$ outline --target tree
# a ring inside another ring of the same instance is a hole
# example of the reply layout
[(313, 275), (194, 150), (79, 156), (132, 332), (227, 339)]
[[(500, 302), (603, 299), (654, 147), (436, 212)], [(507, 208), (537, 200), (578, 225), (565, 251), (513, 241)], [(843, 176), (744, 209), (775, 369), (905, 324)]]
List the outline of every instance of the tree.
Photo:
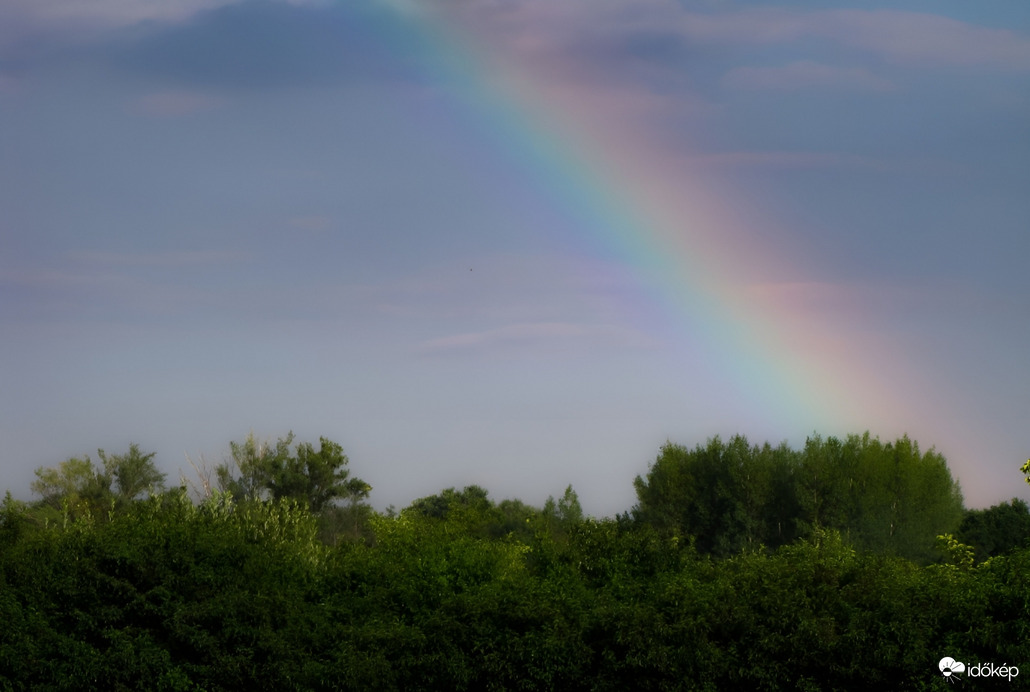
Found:
[(285, 438), (279, 438), (274, 446), (258, 441), (252, 432), (242, 443), (230, 442), (232, 458), (215, 468), (219, 488), (245, 500), (278, 499), (292, 499), (307, 505), (312, 512), (319, 513), (339, 499), (348, 499), (353, 504), (368, 497), (371, 486), (360, 479), (350, 477), (349, 462), (340, 445), (325, 438), (320, 438), (320, 448), (316, 451), (310, 443), (298, 444), (294, 453), (290, 448), (294, 437), (292, 432)]
[(143, 454), (137, 444), (131, 443), (128, 453), (108, 456), (102, 449), (97, 451), (103, 466), (95, 465), (88, 455), (82, 458), (72, 457), (55, 467), (40, 467), (35, 472), (37, 480), (32, 483), (31, 490), (41, 496), (41, 503), (56, 510), (64, 506), (76, 513), (95, 510), (113, 503), (122, 506), (137, 499), (145, 492), (153, 493), (164, 488), (165, 474), (157, 470), (153, 460), (155, 453)]
[(971, 545), (975, 550), (978, 560), (984, 560), (990, 557), (1010, 552), (1016, 549), (1026, 547), (1030, 541), (1030, 508), (1025, 501), (1014, 497), (1012, 500), (995, 505), (987, 509), (967, 511), (957, 531), (957, 539), (965, 544)]
[(804, 536), (821, 527), (833, 527), (843, 530), (846, 535), (860, 513), (857, 507), (859, 490), (856, 486), (856, 477), (861, 482), (860, 457), (857, 447), (858, 438), (849, 437), (845, 443), (834, 436), (824, 440), (818, 434), (808, 438), (799, 459), (796, 480), (800, 528)]
[(638, 476), (634, 481), (639, 501), (632, 514), (637, 521), (650, 524), (663, 533), (684, 533), (694, 537), (699, 551), (727, 557), (746, 549), (753, 550), (763, 545), (776, 546), (793, 540), (797, 515), (796, 483), (797, 454), (784, 444), (774, 448), (767, 443), (761, 447), (750, 445), (745, 437), (737, 435), (725, 443), (717, 436), (691, 450), (671, 443), (665, 445), (645, 478)]
[(318, 513), (339, 499), (349, 500), (352, 505), (367, 497), (372, 487), (361, 479), (349, 477), (348, 460), (340, 445), (321, 436), (319, 450), (315, 451), (310, 443), (298, 444), (295, 456), (288, 456), (283, 465), (274, 469), (268, 486), (274, 499), (290, 498), (307, 503), (312, 512)]
[(38, 467), (35, 472), (37, 478), (31, 485), (32, 491), (41, 496), (41, 504), (58, 510), (64, 505), (71, 509), (85, 509), (103, 504), (110, 496), (111, 478), (100, 469), (96, 467), (88, 455), (82, 458), (72, 457), (61, 463), (56, 467)]
[(488, 497), (488, 490), (477, 485), (470, 485), (458, 491), (453, 487), (447, 488), (437, 494), (417, 499), (410, 504), (407, 511), (430, 518), (443, 519), (462, 510), (468, 510), (482, 512), (490, 512), (494, 506), (492, 502)]
[(638, 502), (632, 513), (636, 521), (649, 524), (665, 534), (681, 532), (694, 537), (699, 551), (723, 557), (764, 547), (774, 548), (823, 529), (835, 529), (857, 547), (880, 552), (890, 552), (923, 562), (933, 560), (935, 536), (954, 531), (963, 514), (962, 495), (942, 456), (932, 449), (924, 453), (907, 436), (886, 445), (868, 434), (849, 436), (844, 440), (811, 436), (800, 453), (783, 444), (778, 447), (749, 445), (745, 437), (735, 436), (725, 444), (717, 436), (692, 450), (667, 443), (645, 478), (635, 478)]
[(241, 500), (256, 500), (263, 499), (268, 491), (275, 470), (284, 466), (289, 456), (289, 448), (294, 438), (291, 431), (286, 438), (279, 438), (274, 448), (267, 443), (259, 441), (251, 431), (242, 443), (230, 442), (231, 458), (216, 467), (215, 472), (219, 488), (224, 492), (228, 492)]
[(882, 443), (877, 439), (869, 439), (868, 434), (859, 439), (860, 471), (864, 477), (860, 487), (860, 512), (852, 538), (859, 547), (880, 552), (890, 552), (923, 563), (935, 560), (935, 536), (954, 532), (961, 520), (964, 512), (961, 490), (949, 471), (945, 457), (932, 449), (922, 454), (917, 443), (904, 436), (893, 443)]
[(127, 454), (107, 456), (102, 449), (98, 450), (98, 454), (104, 465), (104, 474), (113, 482), (116, 498), (123, 503), (137, 499), (144, 491), (151, 495), (164, 488), (166, 474), (158, 471), (153, 461), (155, 453), (142, 454), (136, 443), (131, 443)]

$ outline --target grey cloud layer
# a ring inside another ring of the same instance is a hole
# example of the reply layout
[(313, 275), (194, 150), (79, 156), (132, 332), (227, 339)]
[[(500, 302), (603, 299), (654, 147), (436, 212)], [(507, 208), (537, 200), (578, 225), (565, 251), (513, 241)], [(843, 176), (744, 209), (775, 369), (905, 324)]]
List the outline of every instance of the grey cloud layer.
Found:
[[(277, 2), (249, 2), (199, 14), (185, 24), (171, 26), (116, 50), (114, 56), (122, 66), (176, 85), (235, 88), (297, 86), (358, 81), (384, 82), (417, 79), (417, 73), (411, 66), (418, 43), (413, 36), (405, 40), (405, 27), (382, 14), (365, 2), (335, 5), (331, 7), (306, 7)], [(370, 24), (382, 32), (372, 36), (368, 31)]]
[[(567, 74), (581, 80), (599, 72), (643, 85), (683, 84), (683, 73), (700, 61), (694, 58), (720, 46), (795, 46), (782, 75), (735, 75), (735, 84), (809, 83), (835, 79), (860, 88), (884, 88), (884, 78), (852, 66), (802, 70), (797, 65), (818, 63), (806, 41), (819, 41), (868, 54), (892, 64), (937, 67), (967, 66), (1020, 71), (1030, 70), (1030, 37), (1018, 32), (978, 26), (943, 16), (894, 10), (851, 9), (808, 11), (760, 6), (725, 12), (718, 5), (701, 3), (705, 12), (667, 0), (621, 0), (610, 2), (527, 0), (453, 3), (440, 0), (352, 0), (337, 3), (297, 0), (173, 0), (155, 3), (132, 0), (12, 0), (0, 6), (0, 57), (15, 62), (40, 42), (67, 40), (77, 43), (108, 30), (133, 27), (133, 39), (122, 38), (111, 52), (120, 64), (179, 85), (252, 86), (334, 82), (349, 79), (413, 79), (420, 38), (405, 19), (404, 9), (432, 10), (531, 63), (545, 64), (558, 76)], [(375, 26), (379, 35), (369, 35), (368, 26)], [(738, 58), (736, 69), (749, 67)]]
[[(345, 3), (300, 2), (296, 0), (192, 0), (152, 3), (133, 0), (73, 3), (53, 0), (31, 3), (19, 1), (0, 9), (0, 75), (5, 65), (33, 64), (41, 55), (71, 51), (74, 61), (99, 58), (158, 83), (183, 88), (234, 88), (273, 87), (363, 81), (377, 82), (416, 79), (417, 73), (412, 67), (420, 42), (389, 8), (376, 0), (349, 0)], [(167, 103), (157, 103), (156, 110), (166, 109)], [(375, 35), (369, 34), (369, 26), (377, 27)]]

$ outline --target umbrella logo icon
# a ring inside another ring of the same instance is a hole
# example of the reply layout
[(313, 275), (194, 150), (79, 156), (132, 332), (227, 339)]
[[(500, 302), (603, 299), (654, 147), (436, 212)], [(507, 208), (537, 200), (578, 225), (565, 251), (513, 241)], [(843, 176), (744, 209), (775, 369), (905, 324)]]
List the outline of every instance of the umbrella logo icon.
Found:
[(956, 677), (957, 674), (965, 672), (965, 664), (957, 661), (950, 657), (940, 659), (939, 666), (940, 671), (948, 682), (952, 682), (956, 679), (961, 680), (961, 678)]

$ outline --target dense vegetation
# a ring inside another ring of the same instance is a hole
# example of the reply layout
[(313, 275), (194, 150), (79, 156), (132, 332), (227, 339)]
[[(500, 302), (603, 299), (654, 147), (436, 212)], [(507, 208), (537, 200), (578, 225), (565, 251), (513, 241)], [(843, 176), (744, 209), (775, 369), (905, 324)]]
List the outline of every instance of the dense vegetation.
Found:
[(761, 545), (775, 548), (809, 535), (817, 528), (840, 530), (854, 547), (882, 554), (897, 554), (923, 563), (932, 559), (935, 536), (956, 530), (963, 517), (963, 499), (942, 455), (932, 450), (921, 454), (918, 445), (906, 438), (885, 444), (867, 434), (844, 439), (811, 437), (800, 452), (786, 446), (751, 446), (739, 435), (724, 443), (716, 437), (692, 450), (670, 444), (665, 446), (645, 479), (638, 476), (635, 481), (639, 504), (635, 511), (636, 518), (665, 532), (679, 532), (696, 537), (698, 549), (717, 556), (729, 556)]
[[(921, 690), (943, 687), (940, 658), (1030, 667), (1030, 551), (1027, 547), (1027, 505), (1017, 500), (987, 511), (966, 512), (943, 458), (904, 439), (888, 444), (865, 437), (813, 439), (801, 451), (714, 439), (692, 451), (669, 444), (637, 485), (639, 505), (615, 519), (586, 518), (571, 487), (538, 510), (517, 500), (493, 501), (482, 487), (450, 488), (397, 512), (376, 513), (363, 503), (371, 488), (349, 474), (347, 458), (336, 443), (260, 445), (253, 437), (232, 447), (232, 457), (212, 471), (199, 469), (196, 501), (185, 487), (164, 490), (164, 477), (135, 445), (124, 455), (77, 459), (37, 472), (39, 501), (27, 505), (6, 496), (0, 521), (0, 689), (290, 690), (295, 689), (844, 690), (867, 689)], [(973, 548), (946, 534), (958, 528)]]

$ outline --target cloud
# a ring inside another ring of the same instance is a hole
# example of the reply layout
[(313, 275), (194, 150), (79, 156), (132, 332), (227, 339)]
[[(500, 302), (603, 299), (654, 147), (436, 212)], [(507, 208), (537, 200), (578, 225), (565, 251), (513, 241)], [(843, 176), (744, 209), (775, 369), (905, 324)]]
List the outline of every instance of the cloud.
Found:
[(311, 216), (295, 217), (288, 219), (288, 225), (292, 228), (305, 231), (315, 232), (319, 232), (327, 230), (333, 226), (333, 219), (329, 216), (313, 215)]
[(623, 326), (587, 324), (566, 322), (538, 322), (514, 324), (490, 330), (457, 334), (434, 339), (421, 343), (417, 349), (421, 354), (434, 355), (517, 350), (524, 353), (527, 348), (545, 350), (555, 348), (564, 349), (585, 348), (596, 349), (599, 344), (622, 347), (643, 348), (654, 346), (653, 339), (635, 330)]
[(902, 173), (936, 177), (969, 174), (969, 168), (944, 158), (876, 157), (836, 152), (765, 150), (716, 152), (685, 156), (682, 160), (693, 170), (751, 168), (800, 171), (826, 169), (844, 169)]
[(825, 87), (880, 91), (888, 91), (894, 89), (894, 85), (889, 81), (875, 75), (865, 68), (841, 68), (811, 61), (797, 61), (781, 67), (761, 67), (749, 66), (732, 69), (723, 77), (723, 84), (732, 88), (774, 90), (786, 90), (790, 91), (816, 87)]
[(35, 50), (40, 44), (61, 43), (79, 43), (90, 40), (105, 32), (146, 22), (182, 22), (199, 12), (237, 2), (240, 0), (162, 0), (158, 2), (141, 2), (137, 0), (5, 0), (0, 6), (0, 55), (22, 50)]
[(476, 2), (421, 0), (468, 39), (474, 53), (485, 55), (481, 69), (499, 90), (526, 93), (565, 118), (548, 121), (571, 132), (562, 135), (566, 142), (586, 141), (585, 148), (639, 148), (641, 140), (657, 139), (666, 150), (694, 125), (705, 127), (727, 107), (717, 88), (776, 91), (833, 89), (874, 93), (895, 90), (914, 77), (910, 69), (1030, 70), (1030, 37), (1014, 31), (984, 27), (934, 14), (883, 10), (805, 10), (777, 8), (723, 10), (724, 3), (708, 3), (704, 12), (672, 0), (483, 0)]
[(66, 269), (42, 268), (0, 268), (0, 283), (16, 289), (81, 289), (95, 287), (125, 287), (133, 283), (133, 279), (111, 272), (70, 271)]
[(691, 75), (713, 47), (748, 45), (788, 45), (803, 58), (784, 67), (739, 68), (727, 78), (732, 85), (781, 89), (831, 85), (878, 90), (892, 88), (890, 83), (863, 67), (839, 67), (823, 64), (827, 49), (850, 48), (891, 64), (928, 68), (973, 67), (1023, 71), (1030, 70), (1030, 36), (1006, 29), (989, 28), (933, 14), (888, 10), (845, 9), (813, 11), (773, 8), (704, 12), (692, 11), (671, 0), (618, 0), (602, 3), (585, 0), (523, 0), (467, 3), (423, 0), (477, 37), (480, 44), (502, 52), (555, 81), (627, 82), (652, 91), (666, 91), (670, 86), (689, 87)]
[(171, 251), (146, 253), (100, 252), (91, 251), (74, 253), (72, 259), (84, 264), (130, 267), (182, 267), (245, 262), (251, 259), (250, 254), (233, 251), (217, 251), (199, 250), (197, 251)]
[(416, 79), (415, 61), (416, 41), (408, 35), (409, 29), (380, 7), (364, 0), (328, 5), (263, 1), (227, 5), (193, 15), (187, 22), (157, 26), (110, 50), (110, 57), (124, 69), (140, 73), (149, 78), (187, 89), (261, 88), (365, 82), (408, 82)]
[(224, 99), (199, 92), (183, 90), (172, 90), (155, 92), (141, 97), (136, 101), (134, 110), (147, 115), (163, 117), (178, 117), (190, 115), (215, 108), (224, 103)]
[(38, 21), (55, 23), (74, 22), (112, 27), (129, 25), (148, 20), (167, 21), (183, 20), (200, 11), (235, 3), (241, 0), (163, 0), (159, 2), (140, 2), (136, 0), (8, 0), (6, 11), (32, 17)]
[(820, 315), (822, 320), (839, 319), (844, 326), (857, 315), (866, 315), (856, 325), (867, 325), (876, 319), (889, 319), (891, 315), (912, 319), (956, 318), (961, 314), (968, 315), (989, 313), (1025, 315), (1030, 308), (1030, 300), (994, 292), (958, 279), (940, 281), (930, 285), (904, 281), (880, 279), (876, 281), (830, 281), (808, 280), (753, 283), (744, 288), (745, 299), (758, 303), (771, 313), (779, 315), (804, 314), (813, 317)]
[(14, 77), (0, 73), (0, 97), (7, 95), (12, 95), (18, 92), (19, 88), (19, 81)]
[(852, 10), (815, 15), (812, 21), (812, 31), (837, 39), (848, 45), (878, 53), (896, 62), (935, 66), (971, 66), (984, 65), (1019, 70), (1030, 70), (1030, 38), (1008, 30), (981, 27), (940, 16), (897, 11), (881, 11), (871, 12)]
[(776, 151), (735, 151), (733, 152), (719, 152), (688, 157), (687, 160), (693, 168), (718, 168), (755, 167), (789, 169), (810, 169), (835, 167), (864, 168), (884, 170), (890, 167), (889, 163), (869, 157), (830, 152)]
[(198, 250), (192, 251), (119, 252), (76, 252), (67, 254), (64, 261), (32, 266), (28, 264), (0, 268), (0, 292), (5, 296), (0, 302), (0, 320), (12, 318), (37, 324), (56, 320), (120, 322), (127, 323), (168, 317), (238, 311), (240, 305), (246, 306), (250, 301), (232, 297), (221, 285), (228, 265), (240, 265), (252, 259), (248, 254), (235, 251)]
[[(0, 3), (0, 60), (24, 69), (51, 55), (78, 62), (98, 59), (180, 92), (232, 88), (320, 85), (359, 81), (411, 81), (416, 75), (417, 34), (380, 0), (350, 0), (341, 3), (324, 0), (173, 0), (150, 2), (137, 0), (12, 0)], [(145, 104), (145, 108), (170, 111), (191, 106), (165, 99), (155, 105)]]
[(1030, 69), (1030, 37), (1008, 30), (982, 27), (937, 15), (891, 10), (836, 10), (801, 12), (779, 9), (760, 9), (733, 13), (713, 14), (684, 13), (677, 23), (682, 36), (699, 42), (760, 44), (787, 43), (806, 38), (821, 38), (874, 54), (894, 63), (927, 67), (982, 66), (1024, 71)]
[(232, 251), (200, 251), (176, 251), (144, 253), (87, 251), (70, 253), (67, 257), (69, 262), (60, 266), (0, 266), (0, 282), (19, 287), (55, 288), (96, 286), (101, 287), (125, 287), (137, 285), (138, 279), (131, 274), (132, 269), (168, 268), (172, 269), (242, 263), (252, 260), (249, 254)]

